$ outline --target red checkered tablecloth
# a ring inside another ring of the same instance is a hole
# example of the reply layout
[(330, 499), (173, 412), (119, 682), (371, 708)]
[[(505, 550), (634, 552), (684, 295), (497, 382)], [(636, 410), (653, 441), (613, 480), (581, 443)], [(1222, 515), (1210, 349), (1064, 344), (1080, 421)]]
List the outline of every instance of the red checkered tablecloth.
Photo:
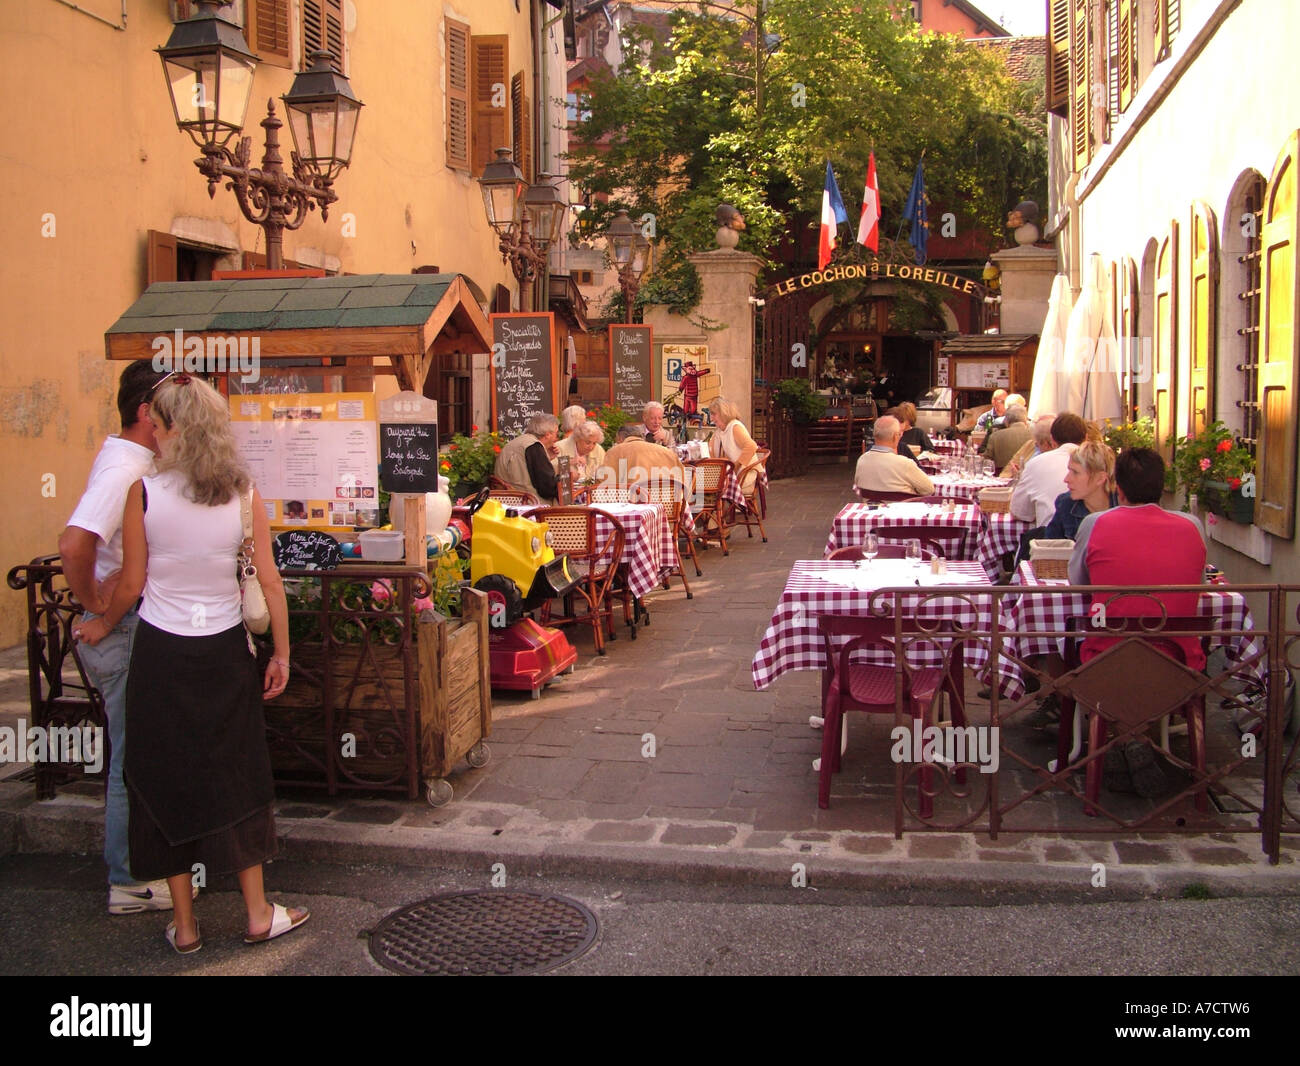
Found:
[[(947, 620), (962, 628), (974, 628), (991, 615), (991, 601), (977, 592), (986, 581), (981, 568), (974, 562), (950, 562), (948, 575), (933, 576), (925, 566), (918, 571), (904, 560), (874, 560), (862, 571), (853, 561), (809, 560), (796, 562), (750, 667), (755, 688), (762, 690), (789, 670), (820, 670), (826, 666), (817, 620), (819, 614), (858, 615), (874, 614), (873, 589), (849, 584), (857, 579), (867, 586), (879, 580), (879, 589), (910, 584), (909, 579), (923, 578), (928, 586), (914, 594), (901, 593), (901, 609), (919, 619)], [(908, 664), (916, 666), (943, 666), (943, 651), (931, 641), (919, 640), (908, 649)], [(987, 649), (966, 643), (966, 665), (980, 671), (987, 662)], [(932, 588), (945, 582), (954, 587), (960, 582), (973, 584), (973, 594), (960, 587)], [(889, 616), (893, 615), (892, 606), (886, 603)]]
[(1011, 479), (996, 477), (972, 477), (959, 474), (936, 474), (932, 478), (936, 495), (953, 498), (974, 500), (983, 488), (1005, 488), (1011, 484)]
[(980, 534), (977, 559), (983, 566), (991, 581), (996, 581), (1001, 573), (1000, 557), (1006, 553), (1013, 553), (1018, 549), (1021, 535), (1031, 527), (1030, 523), (1016, 518), (1008, 512), (983, 514), (984, 528)]
[(933, 449), (937, 453), (958, 456), (962, 455), (965, 449), (963, 442), (959, 439), (954, 439), (950, 440), (941, 438), (933, 439), (932, 437)]
[(951, 536), (935, 538), (943, 545), (945, 557), (951, 560), (971, 560), (981, 528), (980, 513), (975, 505), (958, 505), (949, 513), (940, 505), (901, 502), (876, 506), (860, 503), (847, 504), (835, 517), (825, 551), (826, 556), (838, 548), (859, 544), (870, 529), (888, 540), (890, 527), (921, 524), (941, 526), (952, 530)]
[[(1230, 662), (1240, 662), (1260, 653), (1262, 649), (1252, 637), (1235, 631), (1253, 632), (1255, 627), (1246, 599), (1242, 594), (1209, 586), (1198, 600), (1198, 615), (1204, 618), (1218, 618), (1225, 634), (1210, 635), (1210, 647), (1224, 647)], [(1002, 627), (1009, 630), (1059, 632), (1064, 630), (1070, 618), (1088, 617), (1091, 599), (1087, 594), (1073, 594), (1054, 596), (1026, 596), (1004, 603)], [(1019, 659), (1061, 652), (1059, 636), (1009, 638), (1007, 650)], [(1025, 562), (1018, 568), (1016, 579), (1025, 587), (1044, 587), (1067, 584), (1059, 581), (1041, 581), (1036, 578), (1029, 563)], [(1263, 662), (1245, 671), (1260, 681), (1264, 667)]]
[[(659, 583), (662, 569), (673, 566), (676, 559), (676, 541), (661, 505), (606, 502), (598, 505), (598, 510), (612, 517), (624, 530), (625, 540), (621, 564), (625, 567), (629, 589), (639, 599)], [(609, 521), (604, 514), (597, 514), (597, 539), (602, 542), (610, 533)], [(520, 513), (526, 515), (536, 508), (519, 508)]]

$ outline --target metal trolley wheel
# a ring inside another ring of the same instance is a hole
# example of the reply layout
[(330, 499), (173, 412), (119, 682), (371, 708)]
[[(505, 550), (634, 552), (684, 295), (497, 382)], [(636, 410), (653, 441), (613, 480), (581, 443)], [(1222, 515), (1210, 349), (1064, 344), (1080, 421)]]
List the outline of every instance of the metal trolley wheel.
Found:
[(428, 785), (426, 796), (428, 803), (435, 808), (444, 806), (452, 800), (454, 793), (453, 787), (447, 780), (441, 778), (432, 780)]
[(466, 754), (466, 759), (470, 766), (474, 768), (480, 768), (486, 765), (490, 761), (491, 755), (491, 748), (485, 743), (479, 740)]

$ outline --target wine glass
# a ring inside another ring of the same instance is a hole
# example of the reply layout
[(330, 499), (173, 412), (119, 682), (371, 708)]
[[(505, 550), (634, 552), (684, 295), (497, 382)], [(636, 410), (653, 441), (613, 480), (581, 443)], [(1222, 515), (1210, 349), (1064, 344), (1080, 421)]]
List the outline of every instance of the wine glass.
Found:
[(995, 464), (992, 460), (986, 459), (983, 463), (983, 472), (984, 476), (990, 478), (994, 476), (996, 472), (996, 468)]
[(922, 551), (919, 539), (908, 539), (904, 554), (906, 559), (911, 563), (913, 567), (919, 567), (922, 560)]
[(862, 546), (862, 551), (864, 558), (868, 563), (878, 555), (880, 546), (878, 536), (875, 532), (867, 532), (864, 538)]

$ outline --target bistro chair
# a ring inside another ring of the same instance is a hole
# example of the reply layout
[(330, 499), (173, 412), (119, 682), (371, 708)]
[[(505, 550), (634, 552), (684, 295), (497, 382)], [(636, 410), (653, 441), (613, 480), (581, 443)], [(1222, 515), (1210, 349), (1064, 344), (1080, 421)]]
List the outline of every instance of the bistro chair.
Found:
[(724, 556), (729, 555), (727, 539), (731, 527), (725, 515), (728, 509), (723, 493), (728, 475), (733, 471), (732, 463), (724, 458), (710, 458), (697, 461), (689, 468), (693, 473), (693, 495), (698, 506), (696, 510), (696, 537), (707, 546), (708, 541), (716, 540), (722, 548)]
[[(733, 521), (735, 525), (744, 524), (748, 537), (752, 538), (754, 525), (758, 528), (763, 542), (766, 543), (768, 539), (762, 520), (766, 515), (766, 495), (762, 483), (762, 475), (765, 470), (765, 464), (771, 453), (768, 449), (760, 448), (751, 462), (736, 473), (744, 498), (744, 505), (738, 513), (733, 510)], [(744, 489), (746, 479), (751, 472), (755, 474), (753, 481), (748, 491)]]
[(517, 507), (536, 506), (541, 502), (537, 497), (525, 491), (516, 489), (490, 489), (489, 498), (499, 500), (505, 507)]
[(661, 504), (664, 508), (665, 518), (673, 532), (673, 541), (676, 551), (676, 564), (664, 572), (663, 586), (665, 590), (669, 587), (669, 578), (674, 575), (681, 578), (687, 599), (693, 598), (687, 579), (681, 553), (683, 544), (693, 563), (698, 577), (702, 575), (695, 549), (692, 529), (686, 523), (686, 508), (687, 486), (677, 479), (667, 479), (653, 482), (648, 489), (650, 502)]
[[(843, 547), (835, 550), (827, 556), (827, 560), (859, 560), (867, 558), (862, 544)], [(905, 558), (906, 545), (901, 543), (886, 543), (882, 541), (879, 545), (879, 549), (875, 558), (882, 559), (901, 559)], [(936, 551), (922, 546), (922, 558), (927, 561), (936, 557)]]
[(964, 502), (969, 502), (952, 497), (948, 497), (938, 494), (910, 497), (904, 502), (932, 505), (942, 505), (946, 499), (952, 499), (955, 504), (960, 505)]
[[(623, 527), (612, 515), (592, 507), (542, 507), (529, 516), (535, 521), (547, 523), (551, 545), (557, 556), (567, 556), (570, 571), (581, 580), (565, 598), (565, 618), (550, 619), (550, 601), (543, 608), (543, 621), (549, 624), (567, 624), (577, 622), (591, 625), (597, 654), (605, 655), (606, 627), (610, 641), (615, 638), (611, 592), (622, 557), (625, 537)], [(574, 617), (574, 601), (580, 596), (585, 603), (586, 612)], [(608, 534), (598, 535), (598, 518), (608, 522)]]
[(891, 492), (868, 490), (855, 486), (854, 491), (864, 502), (900, 502), (915, 499), (915, 494), (911, 492)]
[[(1068, 672), (1078, 671), (1079, 678), (1088, 673), (1088, 744), (1091, 754), (1100, 750), (1112, 721), (1121, 726), (1137, 721), (1152, 703), (1167, 702), (1170, 686), (1184, 681), (1189, 689), (1194, 686), (1184, 647), (1170, 634), (1180, 637), (1200, 637), (1202, 649), (1208, 651), (1209, 635), (1221, 626), (1220, 618), (1172, 616), (1109, 617), (1101, 630), (1093, 626), (1089, 617), (1071, 617), (1064, 628), (1073, 635), (1065, 640), (1064, 658)], [(1082, 644), (1089, 637), (1120, 637), (1121, 646), (1137, 641), (1152, 646), (1183, 669), (1170, 672), (1184, 677), (1157, 677), (1154, 670), (1116, 669), (1116, 663), (1102, 664), (1092, 672), (1081, 660)], [(1081, 752), (1081, 731), (1077, 723), (1076, 684), (1061, 693), (1057, 760), (1049, 769), (1055, 772), (1068, 766)], [(1205, 716), (1205, 690), (1201, 689), (1170, 713), (1182, 713), (1186, 718), (1190, 762), (1201, 776), (1206, 768)], [(1096, 816), (1104, 760), (1093, 757), (1086, 765), (1084, 814)], [(1168, 750), (1168, 714), (1161, 719), (1163, 750)], [(1198, 812), (1207, 810), (1205, 790), (1194, 797)], [(1132, 738), (1141, 741), (1145, 728)]]
[[(823, 743), (820, 762), (818, 804), (823, 810), (830, 807), (831, 774), (841, 769), (841, 735), (845, 711), (891, 714), (895, 712), (897, 649), (895, 645), (895, 618), (818, 615), (826, 666), (822, 674)], [(938, 725), (937, 714), (929, 721), (931, 708), (938, 709), (940, 696), (947, 692), (954, 726), (965, 727), (962, 652), (959, 642), (946, 649), (947, 668), (912, 666), (907, 660), (910, 642), (935, 644), (935, 629), (922, 630), (916, 620), (904, 619), (900, 622), (904, 641), (902, 671), (902, 696), (913, 718), (923, 725)], [(918, 784), (919, 812), (922, 819), (933, 816), (932, 770), (921, 769)], [(893, 659), (895, 664), (884, 666), (852, 661), (855, 654), (872, 650)], [(965, 783), (965, 769), (956, 769), (957, 782)], [(943, 632), (944, 623), (925, 623)], [(837, 640), (848, 639), (837, 647)]]

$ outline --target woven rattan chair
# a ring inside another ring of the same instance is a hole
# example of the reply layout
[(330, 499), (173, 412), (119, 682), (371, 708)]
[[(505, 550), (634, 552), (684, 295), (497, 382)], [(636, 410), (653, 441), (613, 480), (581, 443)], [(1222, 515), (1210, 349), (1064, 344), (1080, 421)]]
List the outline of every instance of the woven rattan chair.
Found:
[[(769, 450), (760, 448), (751, 462), (736, 473), (744, 496), (745, 506), (733, 515), (734, 524), (745, 526), (748, 537), (752, 538), (754, 525), (758, 528), (763, 542), (766, 543), (768, 539), (762, 520), (766, 517), (766, 499), (761, 476), (767, 460), (771, 454)], [(756, 474), (748, 491), (744, 488), (746, 480), (750, 473)]]
[[(535, 521), (546, 522), (551, 545), (557, 556), (563, 555), (568, 558), (571, 572), (582, 580), (565, 599), (566, 615), (561, 619), (549, 618), (549, 603), (544, 610), (544, 619), (551, 624), (585, 623), (591, 625), (597, 654), (605, 655), (606, 626), (609, 640), (615, 639), (611, 593), (623, 552), (625, 535), (621, 524), (611, 515), (591, 507), (544, 507), (534, 511), (530, 517)], [(586, 605), (585, 613), (575, 616), (573, 612), (574, 602), (580, 595)], [(598, 517), (608, 522), (608, 534), (598, 535)]]
[(698, 577), (702, 575), (695, 549), (693, 531), (685, 525), (687, 486), (676, 479), (666, 479), (651, 484), (648, 489), (650, 501), (664, 506), (665, 518), (674, 532), (674, 543), (678, 546), (676, 565), (665, 571), (663, 585), (666, 590), (669, 586), (669, 577), (678, 575), (681, 579), (688, 599), (693, 598), (685, 572), (680, 546), (684, 543), (686, 552), (691, 556)]
[(707, 546), (708, 541), (717, 540), (725, 555), (730, 555), (727, 541), (730, 525), (726, 516), (729, 509), (722, 493), (727, 477), (733, 470), (730, 460), (722, 458), (711, 458), (697, 461), (690, 468), (693, 480), (692, 484), (696, 517), (696, 537)]
[(524, 491), (515, 489), (492, 489), (489, 494), (490, 498), (498, 500), (506, 507), (516, 507), (535, 506), (541, 503), (539, 499), (533, 495)]

